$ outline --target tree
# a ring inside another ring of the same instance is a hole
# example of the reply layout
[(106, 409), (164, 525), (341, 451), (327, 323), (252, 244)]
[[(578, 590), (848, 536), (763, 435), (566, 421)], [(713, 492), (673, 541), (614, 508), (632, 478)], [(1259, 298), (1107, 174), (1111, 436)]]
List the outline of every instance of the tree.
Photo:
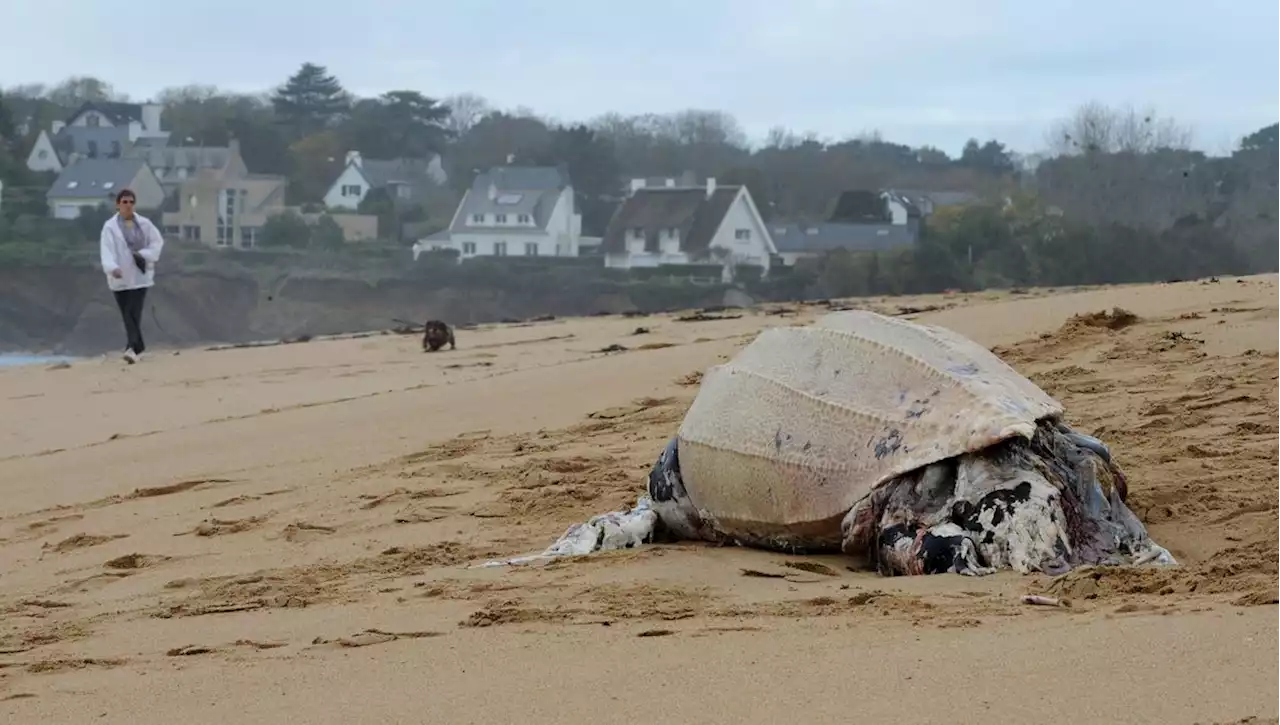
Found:
[(1184, 150), (1189, 147), (1192, 135), (1190, 130), (1172, 119), (1160, 118), (1152, 108), (1139, 111), (1132, 107), (1112, 108), (1098, 102), (1090, 102), (1079, 107), (1070, 117), (1060, 120), (1051, 126), (1047, 140), (1051, 150), (1058, 155), (1122, 153), (1147, 153), (1162, 149)]
[(550, 130), (546, 123), (537, 118), (507, 114), (503, 112), (493, 112), (480, 119), (469, 131), (455, 142), (450, 150), (450, 179), (454, 186), (460, 190), (468, 188), (476, 173), (492, 167), (507, 164), (509, 159), (514, 163), (528, 164), (531, 160), (543, 157), (550, 141)]
[(312, 134), (331, 126), (350, 109), (350, 97), (335, 77), (329, 74), (324, 66), (307, 62), (276, 91), (271, 100), (277, 117), (293, 129), (296, 137)]
[(345, 158), (345, 151), (337, 133), (332, 130), (325, 130), (302, 138), (289, 147), (294, 172), (288, 190), (290, 198), (296, 202), (319, 202), (342, 169)]
[(552, 130), (546, 149), (531, 159), (533, 163), (550, 166), (565, 164), (575, 189), (575, 202), (583, 218), (583, 233), (590, 236), (602, 236), (612, 214), (614, 205), (619, 197), (621, 172), (610, 143), (586, 126), (581, 124), (573, 127), (557, 127)]
[(386, 93), (377, 99), (366, 99), (359, 101), (353, 106), (350, 120), (343, 127), (343, 137), (348, 147), (360, 150), (366, 157), (379, 159), (406, 158), (424, 159), (442, 153), (448, 134), (441, 124), (449, 117), (449, 110), (419, 92), (401, 90)]
[(342, 247), (345, 242), (345, 237), (341, 228), (329, 214), (323, 214), (310, 229), (310, 245), (315, 248), (322, 249), (337, 249)]
[(958, 165), (996, 175), (1006, 174), (1014, 170), (1013, 160), (1004, 145), (993, 139), (981, 145), (977, 139), (971, 139), (965, 144), (960, 158), (957, 162)]
[(1262, 128), (1244, 137), (1240, 144), (1240, 151), (1254, 151), (1265, 150), (1275, 153), (1280, 140), (1280, 122)]
[(469, 93), (463, 93), (448, 97), (443, 100), (444, 107), (448, 109), (448, 116), (444, 119), (442, 126), (451, 138), (460, 138), (468, 132), (485, 116), (489, 114), (492, 110), (488, 102), (483, 98), (477, 95)]
[(264, 224), (261, 231), (259, 242), (263, 247), (286, 248), (307, 248), (311, 238), (311, 229), (302, 217), (292, 212), (285, 212), (270, 217)]
[(128, 101), (127, 95), (117, 92), (111, 84), (95, 77), (89, 76), (75, 76), (66, 79), (49, 89), (44, 95), (47, 99), (64, 108), (72, 110), (87, 102)]

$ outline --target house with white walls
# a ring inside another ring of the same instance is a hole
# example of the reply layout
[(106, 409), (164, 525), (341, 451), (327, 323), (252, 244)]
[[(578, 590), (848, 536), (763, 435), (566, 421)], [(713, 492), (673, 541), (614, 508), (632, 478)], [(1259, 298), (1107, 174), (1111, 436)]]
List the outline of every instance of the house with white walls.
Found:
[(388, 160), (364, 158), (358, 150), (347, 151), (344, 168), (335, 179), (323, 198), (325, 206), (330, 209), (355, 210), (367, 195), (375, 189), (385, 189), (392, 201), (413, 201), (419, 199), (426, 189), (444, 184), (448, 178), (438, 154), (428, 159), (401, 158)]
[(606, 267), (624, 269), (672, 265), (721, 264), (728, 278), (737, 266), (757, 266), (766, 274), (777, 251), (769, 229), (763, 220), (747, 187), (735, 185), (718, 186), (713, 177), (700, 186), (682, 186), (669, 179), (659, 186), (647, 185), (643, 179), (632, 180), (630, 193), (611, 219), (601, 244)]
[[(533, 167), (503, 166), (478, 174), (459, 203), (446, 233), (433, 235), (425, 249), (456, 249), (460, 260), (481, 256), (578, 256), (582, 217), (576, 210), (573, 186), (565, 167)], [(415, 246), (415, 253), (427, 240)]]
[(108, 102), (86, 102), (64, 121), (54, 121), (49, 129), (41, 131), (28, 155), (27, 164), (29, 170), (59, 172), (79, 158), (120, 158), (134, 146), (164, 146), (168, 144), (169, 132), (160, 130), (163, 105), (152, 103), (139, 104)]

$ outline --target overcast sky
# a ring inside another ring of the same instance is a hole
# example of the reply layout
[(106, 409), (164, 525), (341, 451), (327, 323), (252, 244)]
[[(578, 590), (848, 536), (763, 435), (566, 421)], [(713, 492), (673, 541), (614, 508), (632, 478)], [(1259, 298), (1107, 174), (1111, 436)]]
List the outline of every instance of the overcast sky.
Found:
[(4, 31), (0, 49), (0, 86), (56, 81), (71, 75), (98, 75), (139, 101), (168, 86), (202, 83), (248, 92), (277, 86), (305, 60), (325, 65), (347, 88), (363, 96), (406, 87), (434, 96), (473, 91), (501, 107), (527, 106), (558, 119), (584, 120), (610, 110), (626, 113), (663, 112), (692, 107), (730, 111), (754, 138), (776, 124), (837, 138), (877, 129), (886, 139), (956, 152), (968, 137), (995, 137), (1026, 153), (1041, 148), (1047, 125), (1085, 100), (1153, 107), (1194, 127), (1197, 145), (1215, 153), (1228, 149), (1240, 137), (1280, 116), (1279, 10), (1276, 0), (838, 0), (315, 0), (310, 3), (263, 0), (132, 0), (123, 3), (80, 0), (5, 3), (4, 25), (33, 32)]

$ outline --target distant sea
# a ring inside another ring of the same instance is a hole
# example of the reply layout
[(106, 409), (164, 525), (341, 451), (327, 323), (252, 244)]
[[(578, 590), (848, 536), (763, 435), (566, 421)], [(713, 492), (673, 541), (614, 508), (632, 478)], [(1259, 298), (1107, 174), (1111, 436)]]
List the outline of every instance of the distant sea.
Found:
[(0, 353), (0, 368), (37, 364), (48, 364), (60, 362), (73, 362), (76, 358), (64, 356), (48, 355), (36, 355), (20, 354)]

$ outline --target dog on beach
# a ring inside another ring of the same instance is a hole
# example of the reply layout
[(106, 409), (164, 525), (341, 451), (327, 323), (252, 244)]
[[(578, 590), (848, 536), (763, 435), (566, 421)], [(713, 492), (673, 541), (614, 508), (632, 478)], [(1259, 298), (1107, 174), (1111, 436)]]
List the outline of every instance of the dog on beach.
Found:
[(437, 320), (430, 320), (425, 323), (424, 327), (423, 348), (424, 352), (436, 352), (447, 343), (451, 350), (456, 348), (455, 338), (452, 329), (444, 322)]

